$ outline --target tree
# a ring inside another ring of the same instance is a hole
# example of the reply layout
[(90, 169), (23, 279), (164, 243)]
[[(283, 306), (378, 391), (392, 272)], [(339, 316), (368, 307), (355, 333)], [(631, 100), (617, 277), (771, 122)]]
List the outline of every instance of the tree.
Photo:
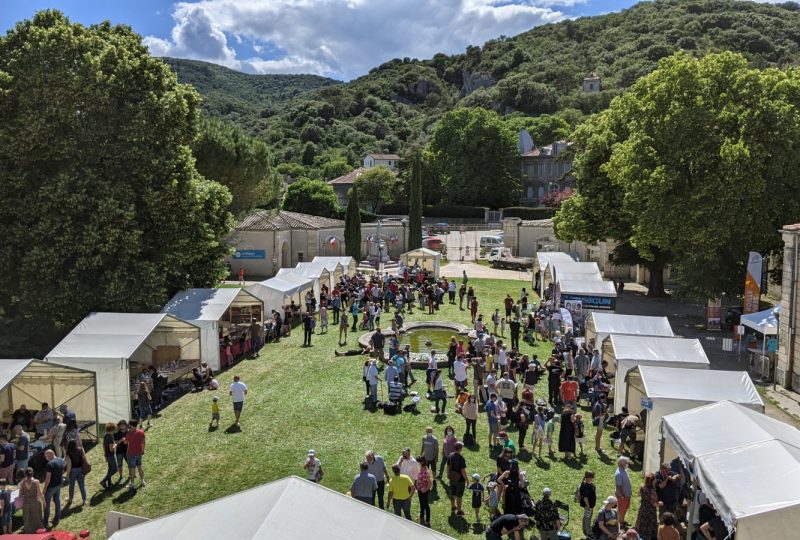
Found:
[(356, 179), (355, 183), (358, 187), (360, 201), (366, 205), (367, 210), (378, 214), (382, 205), (393, 200), (395, 196), (395, 191), (397, 184), (397, 180), (394, 173), (384, 166), (379, 166), (367, 170)]
[(313, 180), (304, 178), (288, 186), (283, 205), (284, 210), (297, 212), (326, 217), (335, 217), (338, 211), (338, 199), (334, 190), (330, 185), (320, 180)]
[(660, 62), (657, 70), (643, 78), (605, 111), (577, 130), (574, 168), (578, 193), (564, 203), (556, 218), (556, 232), (561, 238), (591, 239), (614, 238), (621, 242), (619, 258), (639, 257), (658, 267), (671, 258), (678, 293), (703, 299), (741, 293), (748, 251), (772, 252), (780, 248), (780, 236), (774, 232), (800, 214), (800, 200), (796, 195), (800, 182), (800, 155), (794, 150), (800, 142), (800, 75), (795, 70), (751, 69), (743, 56), (732, 53), (709, 55), (699, 61), (681, 52)]
[(276, 172), (272, 170), (269, 150), (263, 142), (248, 136), (238, 127), (216, 119), (203, 119), (200, 124), (200, 133), (193, 145), (196, 169), (205, 177), (223, 184), (231, 191), (232, 197), (231, 209), (236, 215), (245, 212), (255, 207), (265, 206), (276, 198), (280, 191), (280, 181)]
[[(0, 219), (4, 228), (0, 243), (0, 308), (6, 320), (17, 321), (27, 328), (49, 328), (57, 338), (91, 311), (158, 311), (172, 294), (183, 288), (214, 286), (225, 274), (223, 258), (229, 251), (224, 241), (232, 225), (229, 190), (200, 176), (195, 169), (190, 147), (197, 133), (199, 97), (191, 87), (178, 84), (175, 76), (162, 61), (151, 57), (131, 28), (104, 23), (88, 27), (72, 23), (58, 11), (41, 11), (0, 37), (0, 176)], [(28, 343), (28, 354), (44, 354), (53, 343)]]
[(559, 140), (568, 138), (570, 134), (570, 127), (567, 121), (558, 116), (545, 114), (535, 117), (521, 116), (517, 115), (511, 116), (507, 116), (504, 120), (517, 134), (520, 129), (526, 129), (531, 136), (536, 146), (543, 146)]
[(477, 205), (498, 208), (512, 204), (520, 199), (521, 186), (518, 165), (517, 136), (501, 119), (496, 113), (481, 108), (473, 109), (458, 109), (444, 114), (436, 126), (429, 147), (430, 152), (441, 176), (444, 203), (453, 204)]
[(345, 254), (357, 261), (361, 261), (361, 214), (359, 206), (358, 189), (354, 184), (349, 193), (348, 204), (346, 208), (345, 221)]
[(421, 248), (422, 243), (422, 212), (423, 208), (422, 201), (422, 160), (419, 149), (413, 155), (409, 192), (409, 217), (408, 250)]
[(343, 157), (338, 159), (334, 159), (327, 162), (321, 167), (322, 178), (327, 181), (340, 177), (352, 171), (353, 167)]

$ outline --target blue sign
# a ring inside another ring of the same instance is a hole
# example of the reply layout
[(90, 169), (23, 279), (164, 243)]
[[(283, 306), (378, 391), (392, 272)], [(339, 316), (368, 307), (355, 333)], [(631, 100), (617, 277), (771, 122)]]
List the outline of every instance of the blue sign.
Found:
[(266, 259), (266, 250), (237, 250), (234, 254), (234, 259)]
[(615, 298), (595, 296), (585, 295), (587, 296), (580, 295), (562, 294), (560, 298), (561, 303), (563, 304), (565, 300), (578, 300), (582, 302), (582, 309), (602, 309), (613, 310), (615, 307)]

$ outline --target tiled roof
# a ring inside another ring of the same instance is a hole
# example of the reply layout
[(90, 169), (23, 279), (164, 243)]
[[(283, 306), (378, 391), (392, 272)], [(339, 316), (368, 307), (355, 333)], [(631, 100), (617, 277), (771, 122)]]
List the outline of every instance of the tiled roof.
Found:
[(399, 160), (400, 158), (398, 155), (394, 154), (383, 154), (369, 153), (371, 154), (367, 154), (367, 156), (371, 156), (375, 159), (382, 160)]
[(326, 228), (340, 227), (344, 227), (344, 221), (323, 217), (293, 212), (283, 211), (274, 212), (274, 211), (261, 210), (248, 215), (237, 225), (236, 230), (265, 231), (287, 230), (296, 229), (314, 230)]
[(784, 225), (781, 230), (783, 231), (792, 232), (800, 232), (800, 223), (796, 223), (798, 224), (794, 224)]
[(593, 80), (600, 79), (600, 78), (596, 72), (590, 72), (585, 78), (585, 80)]
[(353, 184), (358, 177), (370, 169), (363, 167), (359, 167), (342, 176), (333, 179), (327, 182), (329, 184)]

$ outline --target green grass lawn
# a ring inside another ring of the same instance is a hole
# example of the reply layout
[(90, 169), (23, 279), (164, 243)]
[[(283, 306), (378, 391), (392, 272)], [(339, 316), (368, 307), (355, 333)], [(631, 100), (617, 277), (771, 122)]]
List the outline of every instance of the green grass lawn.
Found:
[[(302, 348), (302, 330), (276, 344), (268, 344), (257, 359), (245, 360), (218, 377), (224, 389), (237, 373), (250, 388), (242, 418), (242, 432), (227, 433), (234, 419), (227, 390), (218, 391), (222, 404), (221, 429), (211, 432), (209, 426), (212, 393), (189, 394), (167, 407), (147, 433), (147, 450), (144, 462), (148, 486), (134, 493), (122, 487), (103, 493), (98, 484), (106, 469), (100, 447), (88, 452), (95, 469), (86, 480), (91, 500), (87, 506), (67, 513), (59, 526), (74, 530), (89, 528), (93, 538), (105, 538), (105, 514), (111, 510), (149, 517), (157, 517), (290, 475), (304, 476), (303, 465), (308, 448), (314, 448), (325, 470), (324, 486), (346, 493), (367, 449), (373, 449), (391, 465), (400, 455), (402, 447), (410, 446), (416, 454), (426, 425), (433, 425), (440, 440), (446, 423), (454, 426), (458, 435), (464, 433), (464, 421), (457, 413), (436, 421), (424, 399), (418, 415), (385, 416), (381, 410), (372, 413), (363, 409), (364, 385), (361, 379), (364, 357), (334, 357), (338, 328), (326, 335), (315, 335), (312, 348)], [(521, 469), (527, 470), (532, 498), (538, 499), (544, 486), (552, 488), (555, 497), (569, 503), (573, 508), (568, 528), (575, 538), (580, 538), (580, 512), (571, 498), (586, 468), (596, 472), (599, 500), (612, 493), (616, 453), (602, 460), (593, 450), (591, 422), (587, 419), (587, 454), (577, 463), (565, 463), (559, 456), (538, 462), (527, 454), (521, 455)], [(432, 527), (456, 538), (480, 538), (470, 519), (451, 517), (445, 490), (440, 485), (432, 507)], [(515, 281), (472, 279), (485, 320), (496, 306), (501, 308), (506, 292), (517, 298), (521, 284)], [(478, 420), (478, 449), (464, 449), (469, 473), (487, 474), (496, 467), (486, 445), (487, 424), (484, 415)], [(468, 312), (446, 304), (435, 316), (416, 312), (408, 320), (447, 320), (470, 324)], [(550, 347), (540, 343), (534, 348), (522, 342), (523, 352), (546, 357)], [(424, 372), (418, 372), (415, 388), (424, 394)], [(350, 334), (347, 348), (355, 348), (357, 336)], [(546, 381), (541, 382), (536, 395), (546, 395)], [(641, 474), (632, 473), (634, 488), (641, 483)], [(413, 501), (413, 513), (418, 514), (418, 501)], [(469, 498), (467, 494), (464, 511), (469, 511)], [(604, 449), (609, 446), (607, 435), (603, 442)], [(635, 521), (635, 513), (630, 513), (628, 521)]]

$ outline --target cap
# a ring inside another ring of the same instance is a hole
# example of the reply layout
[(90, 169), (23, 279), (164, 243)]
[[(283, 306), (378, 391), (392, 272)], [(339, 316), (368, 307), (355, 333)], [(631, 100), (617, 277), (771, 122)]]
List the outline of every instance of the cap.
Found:
[(550, 497), (552, 492), (551, 493), (551, 489), (547, 487), (545, 487), (542, 493), (544, 497)]
[(472, 476), (473, 479), (477, 481), (479, 481), (481, 477), (479, 473), (474, 473)]
[(603, 505), (611, 504), (614, 506), (616, 506), (618, 502), (616, 497), (612, 496), (608, 496), (603, 502)]
[(495, 488), (497, 484), (493, 481), (490, 481), (487, 485), (488, 489)]
[(212, 400), (215, 401), (219, 401), (219, 397), (217, 396), (213, 396)]
[(310, 449), (308, 452), (308, 456), (315, 456), (315, 451), (314, 449)]

